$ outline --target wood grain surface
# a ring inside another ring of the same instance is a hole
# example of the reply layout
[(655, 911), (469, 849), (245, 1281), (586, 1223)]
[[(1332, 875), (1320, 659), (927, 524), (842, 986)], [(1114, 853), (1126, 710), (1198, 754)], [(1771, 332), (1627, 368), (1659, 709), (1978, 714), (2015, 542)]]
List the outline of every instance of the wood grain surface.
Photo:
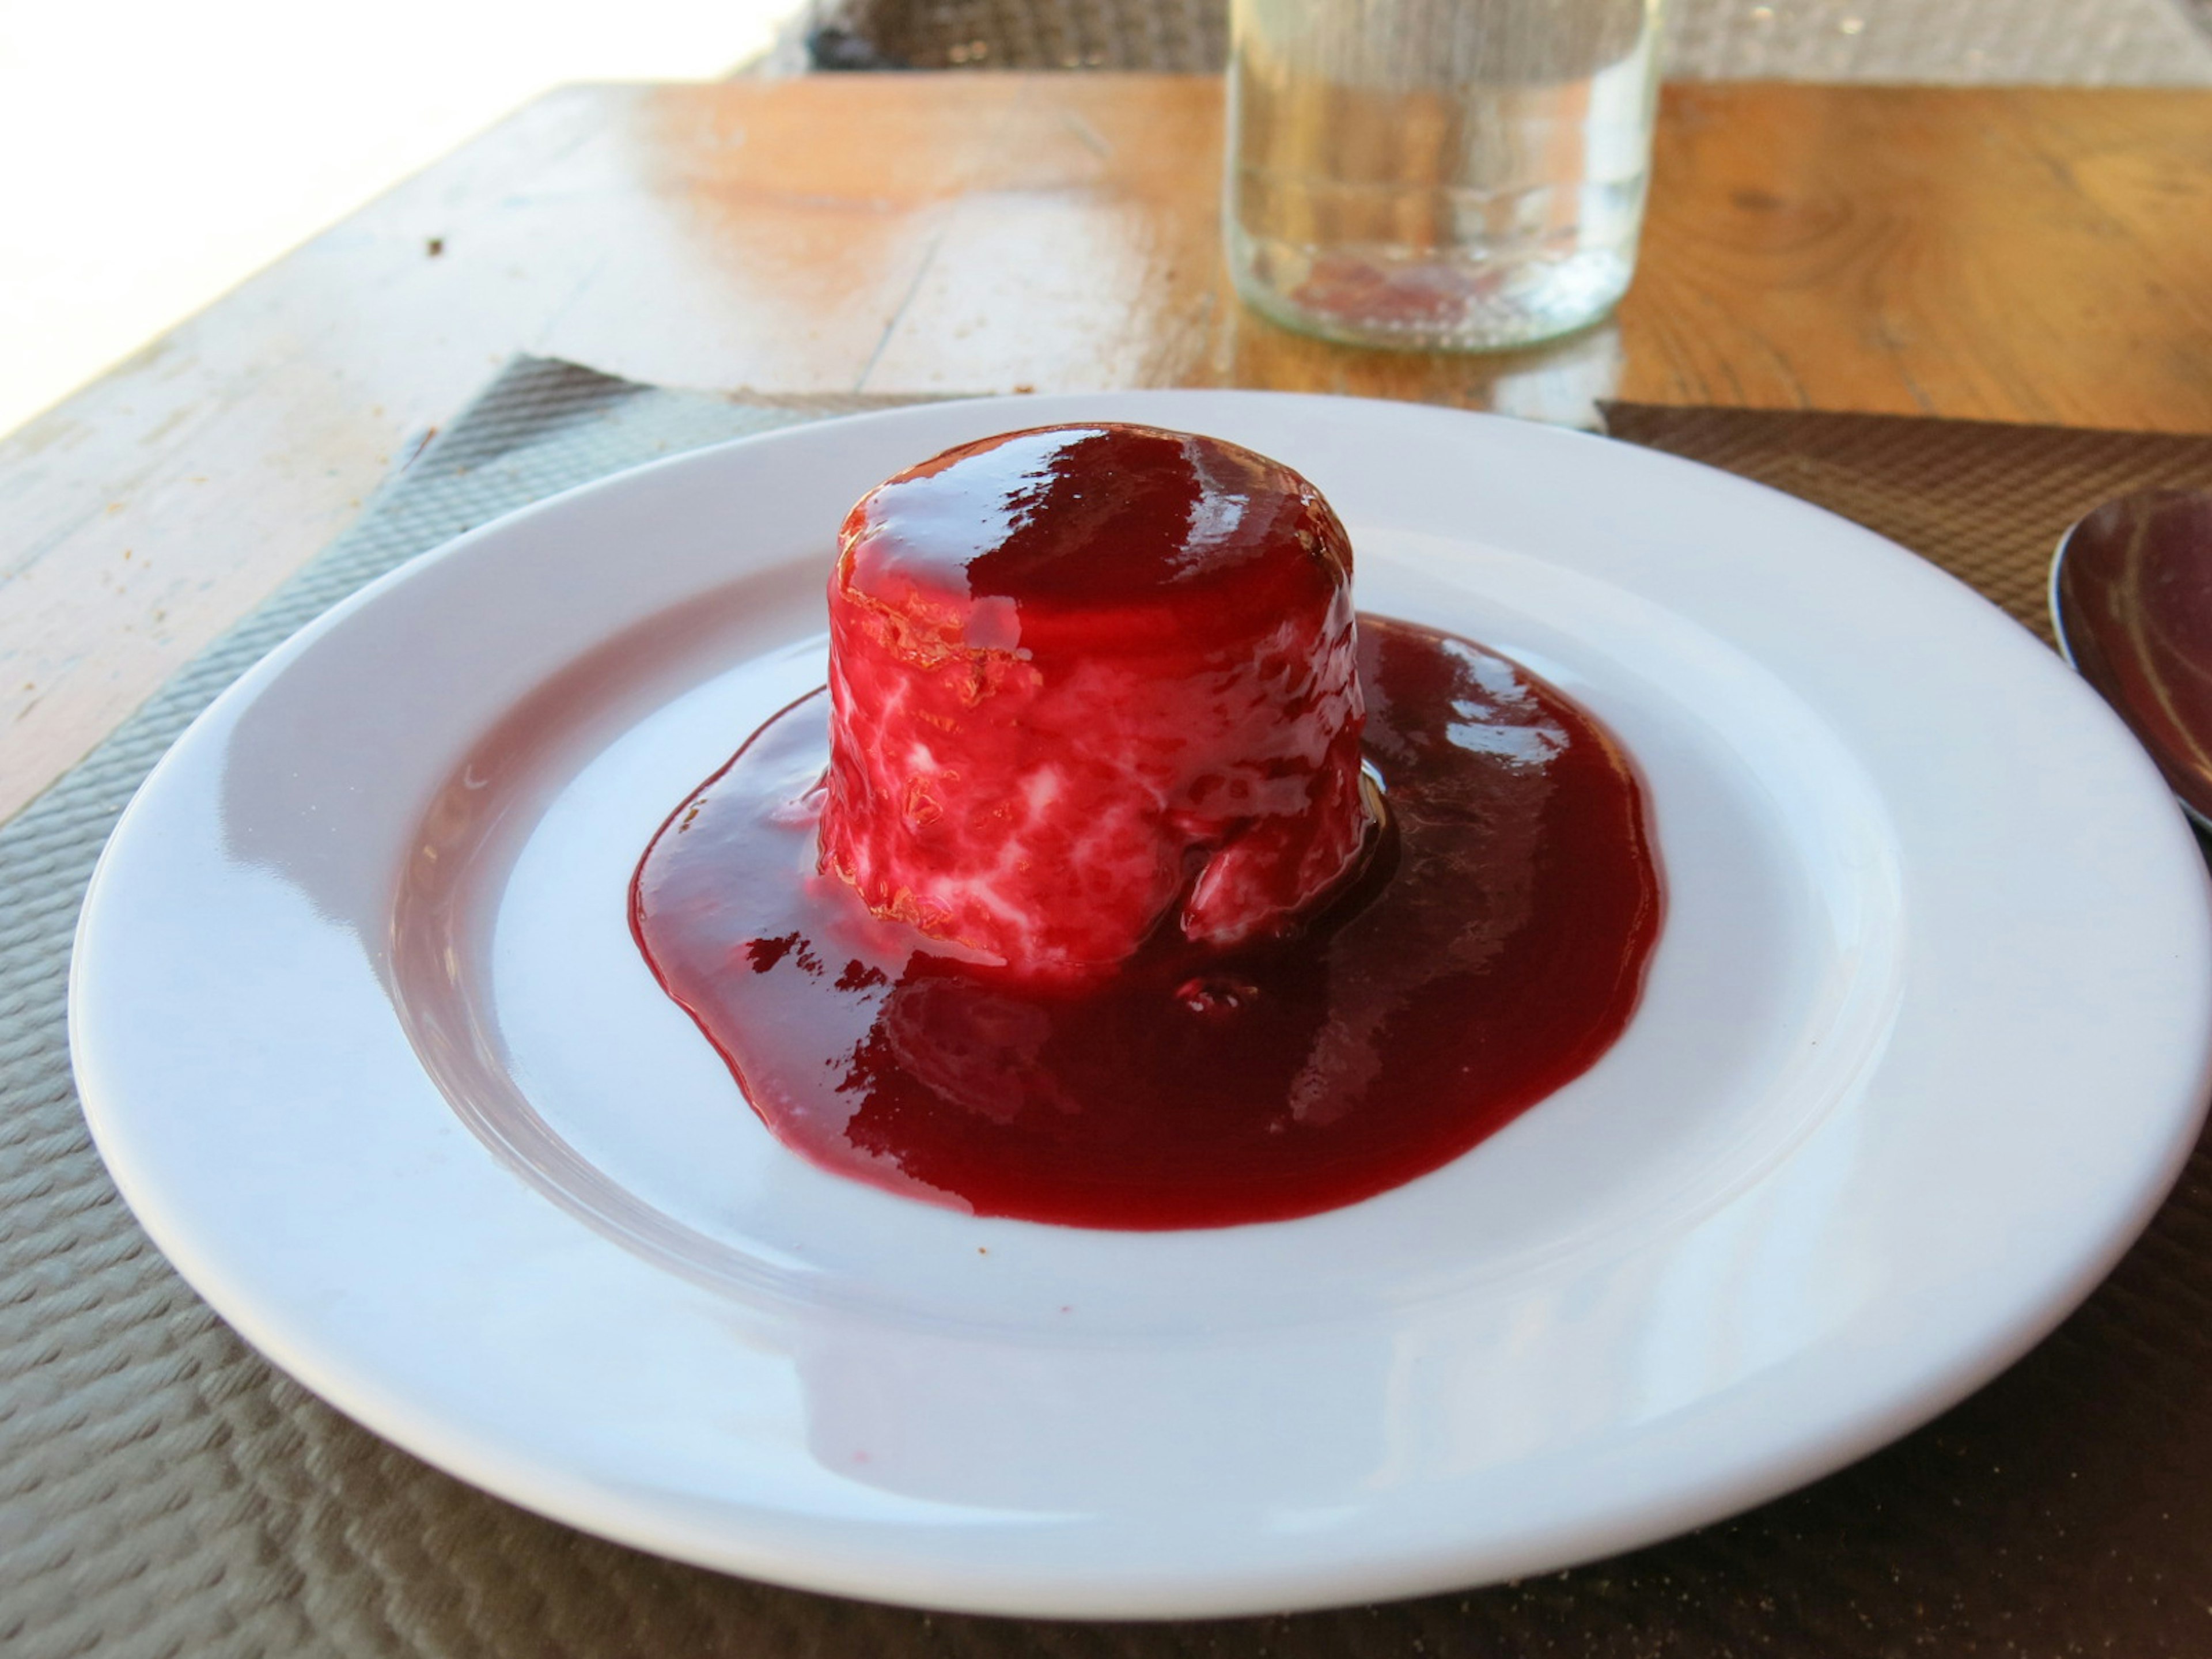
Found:
[(1235, 385), (1425, 399), (1575, 422), (1601, 396), (1661, 403), (1913, 413), (2185, 432), (2212, 431), (2212, 94), (2184, 91), (1678, 86), (1664, 103), (1642, 272), (1616, 322), (1543, 351), (1494, 358), (1367, 354), (1288, 335), (1242, 312), (1225, 286), (1216, 243), (1220, 88), (1210, 77), (914, 75), (568, 90), (549, 96), (322, 235), (0, 444), (0, 818), (15, 811), (347, 522), (377, 480), (515, 351), (564, 356), (629, 377), (690, 386), (895, 393)]

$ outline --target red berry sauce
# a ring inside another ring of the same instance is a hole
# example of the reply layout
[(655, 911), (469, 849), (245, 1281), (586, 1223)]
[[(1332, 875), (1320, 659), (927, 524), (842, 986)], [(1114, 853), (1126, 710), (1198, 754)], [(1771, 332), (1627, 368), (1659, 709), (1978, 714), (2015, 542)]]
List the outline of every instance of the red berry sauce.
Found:
[(1024, 974), (868, 908), (851, 884), (817, 869), (830, 707), (819, 691), (778, 714), (667, 822), (644, 855), (632, 887), (632, 927), (654, 972), (726, 1060), (756, 1112), (781, 1141), (822, 1167), (894, 1191), (980, 1214), (1117, 1230), (1191, 1228), (1286, 1219), (1358, 1201), (1446, 1164), (1590, 1066), (1627, 1024), (1659, 926), (1662, 895), (1634, 772), (1601, 726), (1554, 688), (1480, 647), (1405, 623), (1363, 616), (1356, 634), (1366, 757), (1382, 781), (1388, 812), (1364, 869), (1314, 915), (1226, 946), (1188, 938), (1171, 909), (1116, 971), (1073, 979)]
[(1130, 424), (1097, 423), (1014, 432), (951, 449), (869, 491), (848, 515), (829, 588), (830, 756), (820, 830), (823, 866), (848, 880), (871, 908), (1039, 979), (1080, 980), (1117, 970), (1173, 908), (1182, 937), (1224, 946), (1279, 929), (1356, 873), (1374, 826), (1360, 788), (1361, 691), (1356, 672), (1350, 538), (1316, 488), (1284, 465), (1215, 438)]

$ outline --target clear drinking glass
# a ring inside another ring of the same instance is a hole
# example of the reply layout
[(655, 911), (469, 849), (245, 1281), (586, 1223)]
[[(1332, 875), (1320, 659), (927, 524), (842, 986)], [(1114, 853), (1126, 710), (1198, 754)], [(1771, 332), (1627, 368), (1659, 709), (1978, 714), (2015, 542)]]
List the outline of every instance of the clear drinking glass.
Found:
[(1234, 281), (1248, 305), (1298, 331), (1366, 345), (1475, 349), (1521, 346), (1577, 329), (1607, 314), (1629, 285), (1644, 204), (1656, 94), (1661, 0), (1233, 0), (1224, 229)]

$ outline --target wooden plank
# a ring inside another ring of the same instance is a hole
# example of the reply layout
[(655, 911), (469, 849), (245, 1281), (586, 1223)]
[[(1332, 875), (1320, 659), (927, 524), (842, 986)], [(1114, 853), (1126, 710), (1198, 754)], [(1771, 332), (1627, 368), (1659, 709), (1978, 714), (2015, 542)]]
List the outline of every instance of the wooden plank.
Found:
[(1644, 267), (1623, 314), (1626, 396), (1647, 401), (1908, 413), (2169, 431), (2212, 431), (2212, 97), (2202, 93), (1700, 86), (1673, 88), (1659, 149)]
[(0, 445), (0, 817), (13, 812), (344, 524), (389, 465), (516, 351), (537, 351), (670, 385), (892, 392), (1225, 384), (1411, 398), (1571, 420), (1595, 398), (1909, 412), (2185, 431), (2212, 430), (2212, 97), (2193, 92), (1705, 86), (1672, 88), (1664, 109), (1644, 270), (1618, 321), (1547, 350), (1502, 358), (1367, 354), (1289, 336), (1241, 311), (1224, 283), (1214, 238), (1221, 124), (1218, 82), (1161, 76), (825, 76), (790, 82), (568, 89), (542, 100), (324, 234)]

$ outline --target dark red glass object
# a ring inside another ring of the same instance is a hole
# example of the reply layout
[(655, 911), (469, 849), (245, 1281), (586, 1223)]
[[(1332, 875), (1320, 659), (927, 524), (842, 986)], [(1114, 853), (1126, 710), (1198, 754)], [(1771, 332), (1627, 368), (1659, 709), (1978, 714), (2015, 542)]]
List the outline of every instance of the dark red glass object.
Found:
[(2073, 527), (2063, 544), (2051, 595), (2063, 645), (2076, 668), (2133, 729), (2178, 796), (2200, 823), (2212, 827), (2212, 492), (2160, 489), (2141, 492), (2103, 504)]

